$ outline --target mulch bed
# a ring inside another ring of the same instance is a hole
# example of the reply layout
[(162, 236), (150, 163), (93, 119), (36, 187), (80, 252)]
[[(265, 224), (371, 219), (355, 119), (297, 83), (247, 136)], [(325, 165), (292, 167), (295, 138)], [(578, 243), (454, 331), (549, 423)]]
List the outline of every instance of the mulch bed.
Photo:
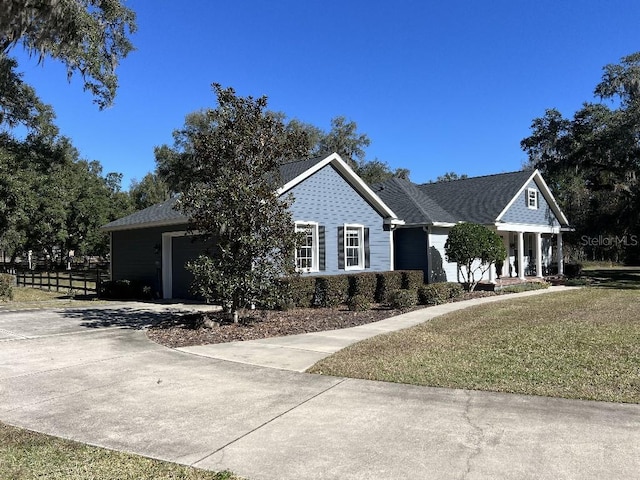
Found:
[[(286, 311), (266, 311), (262, 310), (250, 311), (240, 318), (240, 322), (236, 324), (227, 321), (222, 312), (212, 312), (177, 315), (146, 330), (148, 337), (155, 342), (171, 348), (249, 340), (291, 335), (346, 328), (375, 322), (413, 310), (426, 307), (422, 306), (403, 311), (395, 310), (378, 304), (370, 310), (359, 312), (350, 311), (345, 307), (331, 309), (325, 308), (293, 309)], [(475, 292), (471, 294), (466, 294), (457, 301), (494, 295), (494, 292)]]
[[(212, 312), (181, 315), (165, 321), (147, 331), (148, 337), (155, 342), (172, 348), (188, 346), (258, 339), (347, 328), (379, 321), (404, 312), (382, 307), (376, 307), (370, 310), (361, 312), (352, 312), (345, 308), (330, 309), (326, 308), (294, 309), (286, 311), (252, 311), (241, 317), (238, 324), (227, 322), (222, 312)], [(204, 326), (207, 322), (211, 326)]]

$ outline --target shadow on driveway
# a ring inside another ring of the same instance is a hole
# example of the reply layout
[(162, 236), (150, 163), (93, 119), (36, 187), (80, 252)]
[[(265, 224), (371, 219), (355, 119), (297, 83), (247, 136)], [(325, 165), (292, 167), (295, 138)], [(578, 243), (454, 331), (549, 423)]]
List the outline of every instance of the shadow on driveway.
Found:
[(164, 307), (160, 308), (154, 307), (147, 309), (122, 306), (123, 307), (103, 308), (92, 308), (66, 309), (60, 313), (63, 318), (80, 320), (79, 326), (92, 329), (107, 328), (112, 327), (127, 328), (139, 330), (158, 325), (169, 320), (173, 323), (181, 323), (182, 317), (193, 315), (197, 309), (171, 308)]

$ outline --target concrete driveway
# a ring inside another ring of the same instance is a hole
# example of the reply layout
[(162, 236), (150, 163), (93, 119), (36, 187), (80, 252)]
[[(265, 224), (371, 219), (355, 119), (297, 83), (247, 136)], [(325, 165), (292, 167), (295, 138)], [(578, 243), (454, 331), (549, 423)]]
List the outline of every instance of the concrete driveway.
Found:
[(429, 388), (319, 376), (227, 361), (169, 349), (150, 342), (139, 328), (159, 320), (166, 314), (160, 307), (114, 305), (109, 307), (70, 310), (0, 313), (0, 420), (6, 423), (83, 442), (215, 470), (229, 469), (251, 479), (492, 479), (496, 478), (533, 479), (640, 479), (640, 406)]

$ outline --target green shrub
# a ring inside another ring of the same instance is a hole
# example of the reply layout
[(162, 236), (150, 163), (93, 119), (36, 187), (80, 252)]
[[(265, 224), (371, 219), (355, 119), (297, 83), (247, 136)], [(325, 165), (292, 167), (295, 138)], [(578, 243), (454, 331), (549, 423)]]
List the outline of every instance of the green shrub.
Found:
[(580, 263), (568, 263), (564, 265), (564, 274), (569, 278), (574, 278), (579, 277), (582, 273), (583, 265)]
[(6, 301), (9, 300), (13, 300), (13, 286), (15, 283), (15, 276), (8, 274), (0, 274), (0, 300)]
[(418, 299), (418, 303), (421, 305), (439, 305), (450, 301), (448, 284), (442, 283), (433, 283), (419, 287), (417, 291)]
[(348, 275), (349, 286), (348, 295), (351, 298), (357, 296), (364, 296), (370, 304), (376, 301), (376, 297), (377, 277), (375, 273), (367, 272), (368, 273), (363, 273)]
[(499, 292), (501, 294), (514, 293), (518, 293), (535, 290), (544, 289), (549, 288), (550, 284), (546, 282), (530, 282), (528, 283), (524, 283), (510, 286), (502, 288)]
[(452, 299), (460, 298), (464, 293), (464, 289), (462, 285), (456, 282), (445, 282), (447, 283), (443, 283), (448, 286), (449, 290), (449, 298)]
[(406, 270), (401, 271), (402, 279), (401, 289), (415, 290), (424, 284), (424, 272), (421, 270)]
[(347, 275), (335, 275), (331, 276), (324, 276), (316, 277), (314, 304), (317, 306), (328, 308), (334, 308), (341, 304), (345, 303), (348, 297), (349, 282)]
[(314, 304), (314, 298), (316, 286), (316, 277), (299, 275), (281, 281), (282, 288), (278, 293), (278, 298), (273, 302), (273, 307), (281, 310), (285, 310), (296, 307), (299, 308), (311, 308)]
[(98, 293), (98, 297), (106, 299), (133, 300), (148, 300), (153, 298), (153, 291), (152, 287), (135, 280), (130, 280), (125, 279), (121, 280), (106, 281), (101, 283)]
[(450, 302), (453, 299), (461, 297), (464, 292), (462, 285), (454, 282), (439, 282), (421, 286), (417, 291), (418, 295), (418, 303), (422, 305), (437, 305)]
[(371, 302), (368, 296), (358, 294), (353, 296), (348, 299), (347, 304), (349, 311), (365, 311), (371, 309)]
[(414, 290), (400, 289), (389, 292), (388, 297), (388, 303), (392, 308), (402, 310), (407, 309), (413, 307), (417, 305), (417, 292)]
[(375, 301), (382, 303), (387, 302), (389, 293), (402, 288), (402, 271), (389, 271), (387, 272), (383, 272), (376, 274), (377, 281), (375, 297)]

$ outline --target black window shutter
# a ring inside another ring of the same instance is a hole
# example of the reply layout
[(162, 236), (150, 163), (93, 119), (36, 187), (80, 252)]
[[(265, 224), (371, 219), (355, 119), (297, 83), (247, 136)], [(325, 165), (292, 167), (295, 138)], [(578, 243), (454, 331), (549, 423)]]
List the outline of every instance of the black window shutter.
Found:
[(338, 230), (338, 269), (345, 269), (344, 245), (344, 227), (340, 226), (337, 230)]
[(365, 264), (365, 268), (370, 268), (370, 247), (369, 232), (369, 228), (364, 228), (364, 248)]
[(319, 258), (319, 270), (322, 271), (326, 270), (326, 259), (325, 236), (325, 226), (318, 226)]

